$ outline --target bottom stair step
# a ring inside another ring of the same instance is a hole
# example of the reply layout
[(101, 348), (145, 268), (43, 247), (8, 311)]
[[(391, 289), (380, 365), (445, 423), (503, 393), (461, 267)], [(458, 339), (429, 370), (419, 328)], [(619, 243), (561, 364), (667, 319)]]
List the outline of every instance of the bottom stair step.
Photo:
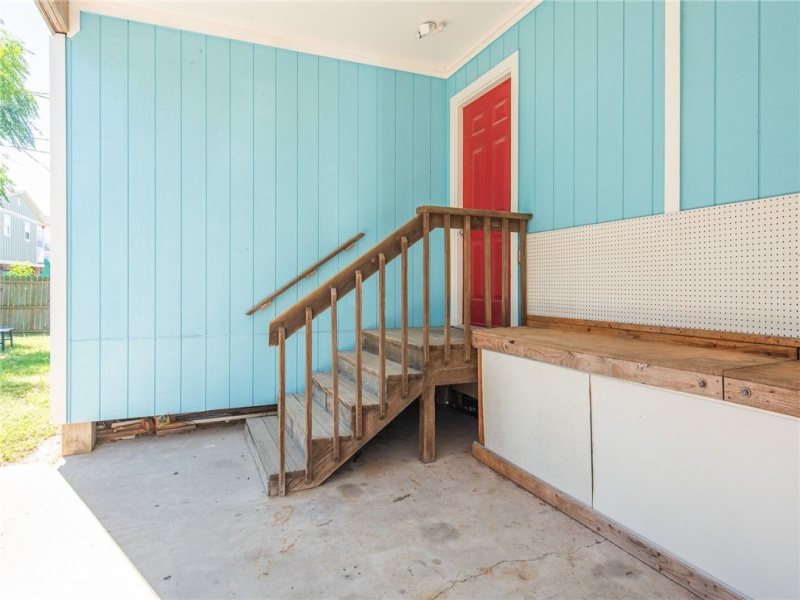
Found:
[[(266, 489), (269, 490), (269, 480), (278, 480), (279, 460), (279, 445), (278, 441), (279, 433), (278, 417), (274, 415), (250, 418), (246, 419), (245, 428), (246, 439)], [(299, 477), (305, 474), (305, 456), (302, 448), (296, 444), (287, 432), (285, 436), (286, 448), (286, 465), (287, 477)]]

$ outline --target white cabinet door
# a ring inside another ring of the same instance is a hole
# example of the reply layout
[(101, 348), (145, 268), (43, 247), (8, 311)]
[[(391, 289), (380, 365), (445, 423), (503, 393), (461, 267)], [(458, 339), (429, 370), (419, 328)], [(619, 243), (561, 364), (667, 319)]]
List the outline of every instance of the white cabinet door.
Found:
[(592, 376), (592, 422), (594, 453), (594, 509), (746, 595), (758, 598), (800, 598), (800, 423), (797, 419), (702, 397), (600, 376)]
[(482, 365), (484, 435), (485, 447), (522, 469), (589, 506), (592, 502), (591, 431), (589, 393), (589, 374), (576, 370), (483, 350)]

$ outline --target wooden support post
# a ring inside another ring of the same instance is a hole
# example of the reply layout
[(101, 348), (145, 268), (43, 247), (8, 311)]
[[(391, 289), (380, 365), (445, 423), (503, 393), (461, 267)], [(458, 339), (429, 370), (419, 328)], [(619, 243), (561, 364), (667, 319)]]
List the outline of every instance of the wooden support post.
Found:
[(508, 306), (509, 262), (508, 252), (509, 244), (509, 226), (508, 219), (503, 218), (502, 221), (502, 234), (501, 232), (502, 241), (501, 256), (502, 254), (501, 303), (502, 307), (501, 326), (504, 327), (511, 325), (508, 319)]
[(363, 369), (362, 344), (362, 272), (359, 270), (355, 272), (355, 324), (356, 378), (356, 402), (355, 406), (356, 412), (355, 416), (356, 426), (356, 430), (355, 435), (356, 439), (361, 439), (363, 435), (362, 390)]
[(379, 315), (379, 382), (380, 387), (379, 394), (379, 417), (381, 420), (385, 418), (387, 408), (386, 403), (386, 323), (386, 276), (385, 269), (386, 261), (385, 256), (382, 252), (379, 256)]
[(332, 383), (333, 399), (332, 403), (333, 431), (333, 455), (334, 461), (338, 461), (340, 456), (339, 429), (339, 420), (338, 416), (339, 406), (338, 363), (338, 334), (337, 311), (337, 291), (335, 287), (330, 287), (331, 303), (330, 311), (331, 319)]
[(285, 369), (285, 330), (282, 326), (279, 330), (279, 340), (278, 344), (279, 348), (278, 375), (278, 409), (279, 431), (279, 460), (278, 481), (279, 496), (286, 496), (286, 442), (285, 438), (286, 416), (285, 404), (286, 400), (285, 396), (286, 392)]
[(483, 217), (483, 224), (484, 284), (485, 327), (492, 328), (492, 305), (493, 301), (492, 294), (491, 252), (491, 219), (487, 217)]
[(430, 305), (430, 215), (426, 211), (423, 215), (423, 361), (426, 368), (429, 363)]
[(402, 366), (402, 397), (406, 398), (408, 394), (408, 288), (408, 239), (402, 236), (401, 240), (401, 286), (402, 308), (401, 360)]
[(471, 217), (464, 216), (463, 243), (464, 244), (463, 251), (464, 260), (463, 279), (463, 290), (464, 344), (464, 362), (469, 363), (471, 359), (471, 295), (472, 291), (471, 280)]
[(313, 348), (313, 315), (311, 307), (306, 307), (305, 312), (305, 328), (306, 332), (305, 341), (305, 379), (306, 391), (305, 395), (306, 405), (306, 438), (305, 442), (306, 450), (306, 460), (305, 479), (307, 483), (311, 482), (313, 475), (313, 462), (312, 409), (313, 403), (312, 396)]
[(94, 448), (96, 441), (96, 428), (94, 422), (85, 422), (81, 423), (62, 424), (62, 456), (69, 456), (90, 453)]
[(444, 317), (444, 365), (448, 367), (449, 363), (451, 349), (450, 344), (450, 292), (451, 280), (450, 267), (451, 223), (450, 214), (444, 215), (444, 278), (445, 282)]
[(435, 461), (435, 385), (427, 383), (420, 397), (420, 404), (419, 408), (420, 416), (420, 461), (427, 464)]
[(527, 315), (527, 265), (526, 242), (526, 222), (520, 220), (519, 227), (519, 253), (520, 285), (520, 323), (524, 325)]

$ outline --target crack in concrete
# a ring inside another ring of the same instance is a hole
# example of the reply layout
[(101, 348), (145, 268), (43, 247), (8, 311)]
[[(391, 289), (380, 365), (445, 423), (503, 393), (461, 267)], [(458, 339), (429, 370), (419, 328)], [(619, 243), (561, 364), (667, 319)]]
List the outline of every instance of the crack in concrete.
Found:
[(582, 550), (587, 549), (604, 543), (608, 540), (596, 540), (591, 544), (580, 546), (571, 552), (567, 553), (548, 552), (534, 558), (528, 559), (509, 559), (500, 561), (487, 568), (482, 568), (480, 573), (468, 576), (463, 579), (454, 581), (448, 586), (433, 596), (431, 600), (437, 600), (440, 596), (454, 588), (457, 585), (487, 575), (499, 566), (505, 564), (532, 563), (540, 561), (551, 556), (571, 556)]

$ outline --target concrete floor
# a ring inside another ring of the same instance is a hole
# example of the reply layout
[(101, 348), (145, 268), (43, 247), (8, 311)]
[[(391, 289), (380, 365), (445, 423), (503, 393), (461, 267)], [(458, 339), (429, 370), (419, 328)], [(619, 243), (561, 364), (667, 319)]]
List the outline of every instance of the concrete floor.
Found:
[(61, 473), (153, 588), (163, 598), (509, 598), (690, 598), (691, 594), (600, 537), (471, 458), (469, 445), (476, 436), (477, 419), (444, 407), (437, 407), (438, 461), (426, 466), (417, 461), (417, 409), (415, 404), (364, 449), (358, 460), (351, 461), (319, 488), (282, 498), (267, 498), (246, 445), (242, 425), (200, 430), (186, 434), (102, 444), (89, 455), (70, 457), (60, 466)]

